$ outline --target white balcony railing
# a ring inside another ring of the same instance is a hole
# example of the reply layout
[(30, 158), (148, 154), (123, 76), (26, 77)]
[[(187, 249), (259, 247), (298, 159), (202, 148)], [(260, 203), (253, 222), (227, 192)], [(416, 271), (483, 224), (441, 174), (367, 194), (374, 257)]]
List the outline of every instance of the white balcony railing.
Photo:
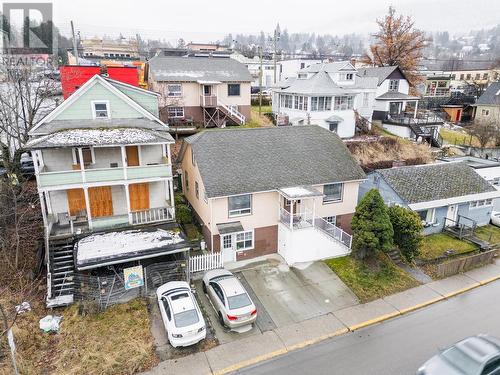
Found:
[(314, 226), (332, 238), (342, 243), (349, 248), (351, 248), (352, 242), (352, 236), (347, 233), (340, 228), (331, 223), (328, 222), (322, 218), (318, 217), (314, 219)]
[(280, 221), (284, 224), (290, 228), (297, 229), (309, 227), (313, 226), (313, 216), (311, 211), (305, 210), (304, 211), (291, 214), (290, 212), (283, 208), (280, 208)]
[(134, 211), (129, 214), (130, 223), (134, 225), (146, 224), (150, 223), (170, 220), (174, 220), (174, 211), (172, 207), (161, 207), (159, 208), (152, 208), (146, 210)]

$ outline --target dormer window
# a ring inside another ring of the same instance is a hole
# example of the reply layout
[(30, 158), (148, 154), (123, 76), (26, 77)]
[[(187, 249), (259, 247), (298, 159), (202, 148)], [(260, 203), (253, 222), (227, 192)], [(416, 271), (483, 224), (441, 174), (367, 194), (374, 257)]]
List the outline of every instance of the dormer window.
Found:
[(94, 119), (106, 119), (110, 117), (109, 108), (109, 102), (107, 101), (93, 101), (92, 104), (93, 115)]
[(349, 81), (353, 80), (354, 76), (354, 74), (352, 73), (342, 73), (340, 76), (340, 80), (343, 81)]
[(399, 87), (399, 80), (390, 80), (389, 83), (389, 91), (396, 92), (398, 91)]
[(307, 77), (307, 73), (299, 73), (298, 75), (298, 79), (306, 79)]

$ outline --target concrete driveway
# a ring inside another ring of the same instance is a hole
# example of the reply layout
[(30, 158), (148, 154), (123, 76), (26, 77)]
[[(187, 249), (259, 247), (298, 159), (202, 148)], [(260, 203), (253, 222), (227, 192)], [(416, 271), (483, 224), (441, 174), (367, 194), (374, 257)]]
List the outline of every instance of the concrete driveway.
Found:
[(286, 264), (274, 258), (252, 268), (243, 269), (239, 272), (250, 287), (272, 322), (269, 326), (280, 327), (299, 322), (345, 308), (359, 304), (359, 300), (353, 293), (338, 277), (335, 273), (322, 262), (315, 262), (299, 268), (293, 267), (289, 268)]

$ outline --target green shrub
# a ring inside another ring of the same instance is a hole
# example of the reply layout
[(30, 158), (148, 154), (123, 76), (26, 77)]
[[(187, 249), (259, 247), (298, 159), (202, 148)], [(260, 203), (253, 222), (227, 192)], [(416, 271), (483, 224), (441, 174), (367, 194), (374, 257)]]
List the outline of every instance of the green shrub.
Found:
[(389, 208), (389, 215), (394, 231), (394, 242), (401, 252), (404, 258), (409, 262), (413, 261), (414, 258), (419, 255), (419, 253), (423, 238), (422, 233), (423, 227), (419, 215), (415, 212), (409, 209), (395, 205)]
[(193, 222), (192, 214), (191, 211), (187, 205), (183, 204), (178, 204), (180, 205), (176, 205), (176, 219), (179, 224), (189, 224)]

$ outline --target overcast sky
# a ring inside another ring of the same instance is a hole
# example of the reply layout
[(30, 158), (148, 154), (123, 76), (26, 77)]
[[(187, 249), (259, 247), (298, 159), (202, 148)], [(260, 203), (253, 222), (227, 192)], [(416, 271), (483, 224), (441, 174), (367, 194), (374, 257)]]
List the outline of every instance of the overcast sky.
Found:
[(376, 29), (375, 18), (383, 16), (391, 3), (396, 7), (397, 11), (413, 17), (417, 27), (425, 30), (440, 31), (446, 30), (452, 33), (491, 27), (500, 22), (500, 0), (356, 0), (352, 1), (334, 0), (161, 0), (54, 0), (54, 20), (63, 33), (69, 35), (70, 29), (69, 23), (72, 19), (83, 37), (107, 34), (113, 36), (121, 33), (128, 36), (139, 32), (143, 38), (163, 38), (173, 42), (181, 37), (188, 41), (213, 41), (221, 38), (228, 33), (257, 33), (261, 30), (267, 33), (272, 31), (277, 22), (290, 32), (306, 32), (327, 33), (341, 35), (347, 33), (369, 33)]

